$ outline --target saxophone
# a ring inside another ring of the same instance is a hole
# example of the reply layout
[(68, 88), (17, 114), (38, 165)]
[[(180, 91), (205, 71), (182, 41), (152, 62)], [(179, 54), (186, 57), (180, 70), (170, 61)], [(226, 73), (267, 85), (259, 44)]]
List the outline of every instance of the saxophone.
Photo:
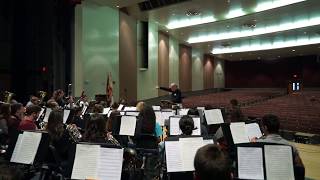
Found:
[(73, 141), (73, 142), (77, 143), (82, 139), (82, 135), (78, 129), (75, 125), (68, 124), (67, 126), (66, 124), (66, 129), (68, 132), (70, 136), (70, 137)]

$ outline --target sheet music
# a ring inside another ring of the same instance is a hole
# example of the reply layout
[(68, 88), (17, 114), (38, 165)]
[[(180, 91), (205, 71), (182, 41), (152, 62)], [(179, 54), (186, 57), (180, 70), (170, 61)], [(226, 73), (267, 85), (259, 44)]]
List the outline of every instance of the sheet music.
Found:
[(203, 146), (210, 144), (214, 144), (214, 143), (213, 139), (203, 139)]
[(152, 106), (153, 110), (156, 111), (160, 111), (161, 109), (161, 107), (159, 106)]
[(124, 106), (125, 105), (120, 104), (117, 109), (119, 111), (121, 111)]
[(268, 180), (294, 180), (293, 160), (292, 155), (292, 150), (290, 146), (274, 145), (265, 145), (264, 148), (265, 156), (266, 172), (266, 176)]
[(14, 150), (11, 157), (10, 162), (17, 162), (17, 161), (16, 157), (18, 152), (20, 149), (22, 138), (22, 134), (19, 134), (16, 142)]
[(245, 124), (244, 122), (234, 122), (236, 123), (231, 123), (230, 125), (230, 129), (234, 143), (235, 144), (241, 143), (245, 143), (249, 142), (248, 136), (246, 135)]
[(39, 120), (41, 116), (44, 112), (45, 108), (41, 108), (41, 110), (39, 114), (39, 116), (38, 116), (36, 121), (40, 121)]
[(77, 144), (76, 148), (76, 152), (74, 162), (71, 179), (89, 179), (87, 178), (97, 179), (98, 165), (98, 161), (100, 157), (100, 147), (99, 145), (95, 145)]
[(123, 111), (137, 111), (136, 107), (125, 107)]
[(107, 148), (102, 148), (101, 146), (100, 151), (100, 156), (98, 164), (98, 179), (103, 180), (120, 180), (121, 178), (122, 167), (123, 159), (123, 149)]
[(136, 117), (132, 116), (122, 116), (121, 119), (120, 130), (119, 135), (123, 135), (134, 136), (135, 132), (136, 124)]
[(15, 151), (13, 162), (25, 164), (32, 164), (36, 155), (41, 139), (42, 135), (41, 133), (30, 132), (24, 131), (20, 140), (19, 138), (17, 142), (15, 148), (18, 148), (13, 150)]
[(138, 116), (139, 114), (139, 112), (137, 111), (128, 111), (124, 114), (130, 116)]
[(263, 162), (262, 148), (252, 147), (239, 147), (237, 148), (238, 158), (238, 175), (240, 179), (264, 179), (264, 175)]
[(155, 111), (156, 120), (157, 124), (158, 122), (160, 126), (164, 126), (164, 121), (161, 111)]
[(181, 157), (179, 141), (165, 141), (166, 160), (167, 168), (167, 172), (179, 172), (183, 171), (183, 166), (182, 157)]
[(208, 125), (215, 124), (219, 124), (224, 123), (223, 117), (220, 109), (213, 109), (209, 110), (205, 110), (204, 112), (206, 119)]
[(84, 115), (88, 107), (89, 106), (85, 106), (84, 104), (81, 115)]
[(246, 133), (250, 141), (252, 138), (256, 138), (254, 137), (258, 138), (262, 137), (262, 135), (259, 125), (256, 123), (249, 123), (251, 124), (246, 124), (245, 127)]
[(110, 110), (110, 106), (109, 108), (105, 108), (103, 109), (103, 113), (101, 113), (105, 115), (108, 114)]
[(200, 148), (204, 145), (203, 142), (203, 138), (201, 137), (197, 137), (195, 138), (180, 138), (179, 140), (181, 155), (181, 157), (183, 161), (183, 171), (194, 171), (194, 158), (197, 151)]
[(48, 119), (50, 114), (52, 110), (51, 108), (46, 108), (46, 112), (45, 116), (43, 120), (44, 122), (48, 122)]
[(122, 111), (121, 110), (120, 115), (124, 116), (126, 114), (124, 113), (126, 112)]
[(165, 120), (169, 119), (170, 116), (174, 116), (176, 114), (172, 111), (161, 111), (162, 113), (162, 118)]
[(204, 112), (205, 108), (206, 107), (197, 107), (198, 110), (203, 110)]
[(179, 114), (177, 115), (181, 115), (181, 116), (189, 114), (188, 113), (189, 109), (179, 109), (178, 112)]
[(192, 135), (201, 135), (201, 128), (200, 117), (193, 117), (194, 125), (194, 127), (197, 129), (193, 130)]
[(216, 131), (215, 135), (214, 135), (216, 139), (219, 139), (223, 137), (224, 136), (223, 131), (221, 127), (221, 125), (217, 131)]
[(62, 112), (64, 112), (63, 117), (63, 123), (65, 124), (70, 114), (70, 110), (66, 110), (66, 109)]
[(169, 120), (170, 126), (169, 125), (170, 135), (181, 135), (182, 133), (182, 132), (179, 126), (179, 122), (181, 118), (182, 117), (170, 117), (170, 122)]
[(107, 115), (108, 119), (109, 118), (112, 112), (113, 111), (109, 111)]

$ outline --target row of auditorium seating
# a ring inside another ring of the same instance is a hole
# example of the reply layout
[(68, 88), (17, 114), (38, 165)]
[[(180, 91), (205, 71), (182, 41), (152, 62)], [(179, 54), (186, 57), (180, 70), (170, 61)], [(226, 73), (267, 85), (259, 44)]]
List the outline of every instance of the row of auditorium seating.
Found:
[(237, 89), (239, 90), (235, 90), (218, 93), (214, 93), (205, 95), (195, 96), (190, 97), (183, 100), (183, 106), (186, 107), (192, 107), (205, 106), (209, 105), (213, 107), (223, 107), (230, 108), (230, 100), (233, 99), (237, 99), (242, 107), (245, 106), (256, 104), (269, 99), (276, 97), (281, 96), (285, 94), (285, 91), (282, 89), (248, 89)]
[(272, 99), (255, 105), (242, 108), (244, 115), (251, 117), (255, 117), (260, 118), (264, 115), (270, 113), (277, 115), (280, 119), (281, 123), (281, 128), (286, 130), (304, 132), (309, 133), (320, 134), (320, 101), (319, 103), (320, 95), (320, 91), (304, 91), (297, 94), (292, 94), (285, 96)]

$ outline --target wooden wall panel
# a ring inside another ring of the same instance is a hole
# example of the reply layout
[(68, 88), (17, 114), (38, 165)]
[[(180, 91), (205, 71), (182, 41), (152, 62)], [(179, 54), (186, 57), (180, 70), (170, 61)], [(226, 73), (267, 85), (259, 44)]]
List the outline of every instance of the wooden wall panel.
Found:
[(204, 55), (204, 62), (203, 66), (204, 66), (203, 70), (204, 74), (203, 75), (204, 85), (204, 89), (209, 89), (214, 88), (214, 57), (209, 55)]
[(192, 61), (192, 57), (191, 55), (192, 51), (191, 47), (186, 46), (184, 45), (180, 45), (179, 48), (179, 67), (180, 65), (179, 74), (179, 81), (180, 89), (183, 91), (191, 91), (192, 89), (192, 64), (191, 59)]
[[(166, 34), (159, 32), (158, 37), (158, 79), (158, 85), (162, 87), (168, 87), (169, 83), (169, 38)], [(169, 94), (167, 92), (160, 90), (159, 89), (158, 94), (160, 96)]]

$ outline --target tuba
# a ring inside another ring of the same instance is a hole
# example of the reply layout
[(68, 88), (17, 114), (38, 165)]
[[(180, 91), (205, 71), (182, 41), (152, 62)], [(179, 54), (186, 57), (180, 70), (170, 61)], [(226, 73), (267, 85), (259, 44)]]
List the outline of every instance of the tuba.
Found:
[(5, 102), (10, 104), (11, 101), (14, 94), (14, 93), (7, 91), (5, 91), (4, 94), (4, 100)]

